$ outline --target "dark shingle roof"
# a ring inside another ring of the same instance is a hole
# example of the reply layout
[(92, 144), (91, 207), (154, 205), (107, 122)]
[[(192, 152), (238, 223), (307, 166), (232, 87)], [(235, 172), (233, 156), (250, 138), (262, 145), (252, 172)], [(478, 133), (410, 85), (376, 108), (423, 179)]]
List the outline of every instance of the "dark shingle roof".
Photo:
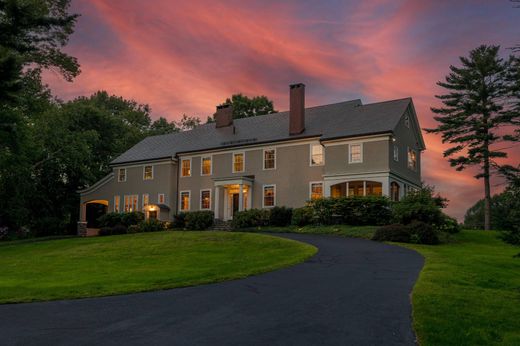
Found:
[(164, 135), (147, 137), (114, 160), (112, 164), (159, 159), (175, 156), (180, 153), (238, 146), (248, 144), (283, 141), (284, 140), (319, 136), (321, 140), (381, 133), (392, 132), (412, 100), (409, 98), (363, 105), (359, 99), (328, 105), (306, 108), (305, 113), (305, 130), (301, 135), (289, 136), (289, 111), (248, 118), (234, 120), (234, 127), (216, 128), (214, 123), (204, 124), (192, 130)]

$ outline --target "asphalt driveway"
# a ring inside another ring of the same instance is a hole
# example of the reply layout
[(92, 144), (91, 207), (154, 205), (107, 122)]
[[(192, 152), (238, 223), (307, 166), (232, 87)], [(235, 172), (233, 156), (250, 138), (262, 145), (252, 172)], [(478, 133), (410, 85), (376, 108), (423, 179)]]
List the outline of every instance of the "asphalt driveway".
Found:
[(319, 253), (304, 263), (288, 268), (244, 279), (194, 287), (111, 297), (12, 305), (0, 305), (0, 345), (210, 345), (414, 345), (415, 339), (411, 324), (410, 292), (423, 264), (423, 258), (417, 253), (400, 247), (364, 240), (326, 236), (293, 234), (282, 236), (313, 244), (319, 248)]

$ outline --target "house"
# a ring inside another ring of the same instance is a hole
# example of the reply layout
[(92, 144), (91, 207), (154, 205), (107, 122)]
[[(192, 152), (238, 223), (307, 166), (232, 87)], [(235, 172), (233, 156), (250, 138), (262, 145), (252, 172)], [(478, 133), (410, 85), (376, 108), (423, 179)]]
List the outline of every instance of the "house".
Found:
[(302, 207), (308, 199), (331, 196), (387, 195), (395, 201), (421, 184), (421, 152), (426, 148), (411, 98), (364, 104), (359, 99), (315, 107), (305, 108), (305, 84), (290, 85), (290, 111), (233, 120), (231, 106), (218, 106), (215, 115), (215, 122), (202, 125), (190, 131), (150, 137), (146, 138), (112, 161), (113, 172), (92, 186), (81, 191), (81, 218), (79, 226), (84, 231), (85, 227), (92, 227), (95, 214), (101, 212), (143, 211), (147, 217), (170, 221), (176, 213), (185, 211), (208, 210), (214, 211), (215, 219), (230, 220), (237, 211), (253, 208), (270, 208), (275, 206)]

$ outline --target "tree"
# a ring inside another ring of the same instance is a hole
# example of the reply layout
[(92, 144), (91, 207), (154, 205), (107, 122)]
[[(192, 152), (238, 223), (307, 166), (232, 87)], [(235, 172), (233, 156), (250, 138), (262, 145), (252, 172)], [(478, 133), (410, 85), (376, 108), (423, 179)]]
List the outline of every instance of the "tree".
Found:
[(170, 122), (166, 119), (164, 117), (160, 117), (160, 118), (156, 120), (151, 124), (149, 132), (149, 135), (160, 135), (178, 132), (180, 130), (179, 129), (174, 121)]
[(189, 116), (185, 114), (183, 114), (182, 118), (178, 121), (174, 122), (175, 125), (182, 131), (192, 130), (193, 129), (201, 124), (201, 119), (195, 116)]
[(479, 166), (479, 171), (475, 178), (484, 180), (485, 204), (485, 219), (484, 226), (485, 230), (490, 230), (491, 202), (490, 178), (494, 168), (500, 167), (494, 159), (507, 157), (507, 153), (500, 148), (492, 147), (496, 143), (519, 140), (516, 136), (506, 133), (509, 127), (518, 125), (518, 113), (509, 105), (519, 96), (512, 86), (514, 83), (507, 77), (513, 75), (511, 71), (513, 60), (512, 56), (506, 61), (499, 57), (499, 47), (482, 45), (470, 52), (469, 57), (460, 57), (462, 67), (449, 66), (451, 71), (444, 82), (437, 82), (438, 85), (448, 90), (447, 94), (435, 96), (443, 102), (443, 107), (430, 109), (437, 115), (433, 118), (440, 123), (435, 129), (425, 129), (430, 133), (441, 134), (443, 143), (449, 143), (453, 145), (443, 153), (444, 157), (448, 157), (451, 165), (458, 171), (463, 170), (469, 166)]
[(268, 114), (274, 113), (278, 112), (273, 108), (273, 102), (265, 96), (257, 96), (250, 98), (241, 94), (234, 94), (231, 98), (227, 98), (223, 104), (231, 104), (233, 107), (233, 118), (236, 119)]

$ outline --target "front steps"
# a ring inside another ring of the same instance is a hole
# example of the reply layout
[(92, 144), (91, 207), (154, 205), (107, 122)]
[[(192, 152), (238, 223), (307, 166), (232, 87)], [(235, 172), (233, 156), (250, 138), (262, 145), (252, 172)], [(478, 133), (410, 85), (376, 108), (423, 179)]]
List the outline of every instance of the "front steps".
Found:
[(224, 221), (220, 219), (215, 219), (214, 224), (212, 228), (212, 230), (221, 231), (228, 231), (232, 230), (232, 228), (231, 221)]

